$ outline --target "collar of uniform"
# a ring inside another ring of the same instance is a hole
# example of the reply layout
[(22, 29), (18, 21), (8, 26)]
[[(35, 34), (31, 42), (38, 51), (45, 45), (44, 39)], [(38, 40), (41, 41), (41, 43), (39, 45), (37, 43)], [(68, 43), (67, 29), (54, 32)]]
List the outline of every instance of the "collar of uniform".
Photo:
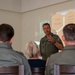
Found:
[[(53, 33), (50, 33), (51, 36), (53, 36)], [(45, 37), (47, 37), (46, 34)]]
[(66, 46), (62, 49), (65, 50), (75, 50), (75, 45), (69, 45), (67, 46)]
[(5, 42), (1, 43), (0, 44), (0, 48), (8, 48), (12, 49), (11, 45), (8, 43), (3, 43)]

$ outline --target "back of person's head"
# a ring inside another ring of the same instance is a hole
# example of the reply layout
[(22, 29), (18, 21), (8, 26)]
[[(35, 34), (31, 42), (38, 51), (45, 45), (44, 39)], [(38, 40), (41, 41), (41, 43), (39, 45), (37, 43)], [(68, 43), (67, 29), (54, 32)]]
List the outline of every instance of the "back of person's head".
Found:
[(38, 57), (38, 54), (39, 50), (38, 45), (33, 41), (31, 41), (26, 44), (25, 49), (26, 55), (30, 56), (29, 57), (29, 58)]
[(12, 40), (11, 39), (14, 35), (14, 30), (12, 26), (8, 24), (4, 24), (6, 23), (0, 25), (0, 41), (5, 42)]
[(66, 40), (66, 41), (70, 41), (75, 42), (75, 24), (71, 23), (66, 25), (65, 26), (63, 29), (63, 34)]

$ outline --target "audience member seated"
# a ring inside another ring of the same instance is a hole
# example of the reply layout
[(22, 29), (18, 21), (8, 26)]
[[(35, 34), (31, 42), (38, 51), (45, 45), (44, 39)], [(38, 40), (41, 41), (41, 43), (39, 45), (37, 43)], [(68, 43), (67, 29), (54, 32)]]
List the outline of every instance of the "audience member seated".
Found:
[[(14, 30), (12, 26), (8, 24), (0, 24), (0, 66), (13, 66), (20, 65), (24, 65), (24, 75), (32, 75), (31, 72), (31, 70), (27, 59), (25, 58), (27, 57), (23, 57), (25, 56), (21, 53), (14, 50), (13, 51), (12, 45), (14, 34)], [(4, 75), (5, 74), (0, 74), (0, 75)]]
[[(51, 55), (48, 59), (48, 63), (45, 70), (45, 75), (54, 75), (54, 66), (55, 64), (62, 65), (75, 65), (75, 24), (69, 23), (71, 24), (64, 25), (63, 32), (62, 39), (64, 42), (65, 46), (62, 50), (62, 52), (59, 52)], [(66, 74), (60, 74), (63, 75), (68, 75)], [(71, 75), (73, 74), (68, 74)], [(58, 73), (58, 75), (59, 75), (59, 74)]]
[(30, 41), (30, 42), (26, 44), (25, 49), (26, 54), (28, 57), (28, 61), (31, 67), (45, 67), (46, 61), (38, 58), (39, 56), (38, 57), (39, 49), (37, 45), (34, 41)]

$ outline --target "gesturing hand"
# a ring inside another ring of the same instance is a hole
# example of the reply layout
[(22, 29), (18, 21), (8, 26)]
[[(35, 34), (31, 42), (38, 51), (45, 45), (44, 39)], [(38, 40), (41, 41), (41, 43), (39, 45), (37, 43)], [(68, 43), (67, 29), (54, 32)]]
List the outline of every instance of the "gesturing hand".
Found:
[(50, 35), (47, 36), (48, 41), (53, 42), (51, 43), (55, 43), (55, 39)]

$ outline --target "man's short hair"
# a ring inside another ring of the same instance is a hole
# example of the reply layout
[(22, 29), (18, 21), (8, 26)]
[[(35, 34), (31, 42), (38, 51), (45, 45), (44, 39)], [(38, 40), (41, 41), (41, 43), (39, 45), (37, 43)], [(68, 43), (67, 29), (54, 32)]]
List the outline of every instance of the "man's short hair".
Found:
[(1, 41), (5, 42), (10, 40), (14, 35), (14, 30), (12, 26), (8, 24), (4, 24), (6, 23), (0, 25), (0, 41)]
[(49, 26), (51, 25), (48, 23), (44, 23), (42, 27), (46, 25), (50, 25)]
[(64, 26), (66, 27), (63, 28), (63, 32), (64, 36), (67, 41), (75, 41), (75, 24), (71, 23)]

